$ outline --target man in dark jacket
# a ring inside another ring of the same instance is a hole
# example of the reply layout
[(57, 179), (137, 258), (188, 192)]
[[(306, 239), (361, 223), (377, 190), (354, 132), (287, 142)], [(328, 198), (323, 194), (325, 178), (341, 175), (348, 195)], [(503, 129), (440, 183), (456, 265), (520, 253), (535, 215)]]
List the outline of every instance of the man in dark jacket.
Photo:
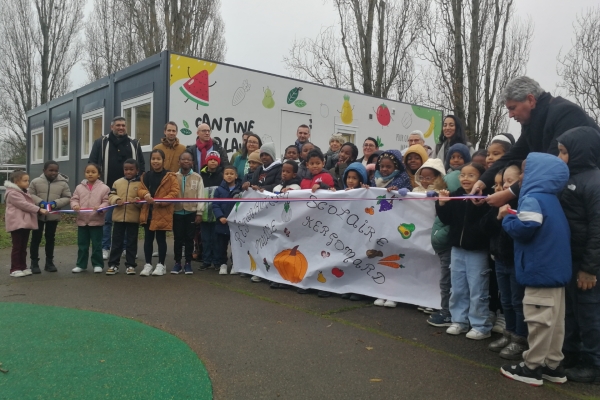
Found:
[(600, 132), (588, 127), (580, 127), (569, 130), (558, 137), (559, 158), (566, 162), (569, 169), (570, 177), (566, 187), (560, 195), (561, 204), (570, 226), (573, 269), (573, 275), (566, 292), (565, 338), (562, 350), (565, 356), (566, 375), (569, 380), (588, 383), (600, 383), (600, 288), (597, 284), (597, 279), (600, 274), (600, 171), (596, 165), (597, 152), (600, 147)]
[[(94, 163), (101, 166), (102, 170), (101, 180), (110, 188), (116, 180), (124, 177), (123, 165), (126, 160), (131, 158), (138, 161), (140, 174), (145, 171), (145, 162), (139, 141), (132, 139), (127, 135), (125, 118), (118, 116), (111, 121), (111, 130), (109, 134), (98, 139), (94, 142), (88, 159), (88, 163)], [(112, 215), (112, 208), (105, 213), (105, 223), (103, 231), (103, 239), (102, 243), (103, 257), (107, 261), (111, 245)]]
[(218, 143), (213, 141), (211, 137), (211, 130), (209, 125), (203, 123), (198, 126), (196, 144), (190, 145), (185, 150), (192, 154), (193, 162), (193, 171), (199, 173), (206, 164), (206, 156), (211, 152), (218, 152), (220, 157), (220, 167), (224, 168), (226, 166), (230, 164), (225, 149)]
[[(522, 125), (521, 135), (513, 147), (490, 167), (473, 188), (471, 194), (477, 194), (484, 188), (493, 186), (495, 175), (511, 161), (524, 160), (530, 152), (541, 152), (558, 155), (557, 140), (558, 136), (570, 129), (581, 126), (593, 127), (596, 131), (600, 129), (593, 119), (588, 116), (583, 109), (571, 102), (560, 97), (554, 97), (549, 93), (544, 91), (536, 81), (526, 76), (521, 76), (509, 82), (501, 95), (509, 113), (509, 117), (514, 119)], [(495, 207), (499, 207), (518, 197), (520, 188), (515, 183), (509, 191), (503, 191), (488, 197), (487, 203)]]

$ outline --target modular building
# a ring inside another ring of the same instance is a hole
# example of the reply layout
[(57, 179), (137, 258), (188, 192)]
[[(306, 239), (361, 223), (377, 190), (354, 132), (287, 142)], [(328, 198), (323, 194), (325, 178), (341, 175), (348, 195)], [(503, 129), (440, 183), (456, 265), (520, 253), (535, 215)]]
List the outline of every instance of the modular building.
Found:
[(163, 51), (136, 64), (80, 88), (40, 106), (28, 112), (27, 169), (33, 177), (41, 175), (43, 162), (51, 159), (57, 161), (61, 172), (69, 176), (72, 188), (83, 179), (83, 173), (93, 142), (110, 131), (110, 122), (114, 116), (120, 115), (126, 118), (128, 135), (140, 141), (146, 158), (153, 147), (161, 141), (165, 122), (172, 120), (178, 124), (180, 142), (189, 145), (195, 143), (197, 126), (204, 122), (211, 126), (213, 139), (221, 143), (228, 153), (234, 153), (240, 144), (243, 132), (252, 131), (260, 136), (264, 142), (274, 142), (279, 156), (295, 139), (298, 125), (305, 124), (311, 128), (311, 141), (326, 151), (331, 134), (338, 133), (359, 146), (368, 137), (378, 138), (382, 150), (406, 148), (409, 132), (419, 129), (424, 133), (427, 144), (433, 147), (441, 126), (442, 115), (440, 110), (384, 99), (254, 70)]

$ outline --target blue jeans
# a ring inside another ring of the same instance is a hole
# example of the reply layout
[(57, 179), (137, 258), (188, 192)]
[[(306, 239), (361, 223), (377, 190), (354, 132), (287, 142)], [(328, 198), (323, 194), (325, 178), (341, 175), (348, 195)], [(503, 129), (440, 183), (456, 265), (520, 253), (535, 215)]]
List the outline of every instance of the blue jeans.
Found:
[(523, 311), (523, 306), (522, 302), (524, 297), (525, 287), (520, 285), (516, 279), (515, 270), (515, 266), (508, 266), (496, 259), (495, 263), (498, 286), (500, 293), (500, 298), (505, 318), (506, 325), (505, 329), (510, 332), (519, 336), (524, 337), (528, 336), (527, 324), (525, 323)]
[(114, 208), (111, 208), (105, 212), (105, 222), (103, 227), (102, 248), (104, 250), (110, 250), (111, 248), (112, 225), (112, 220), (113, 212)]
[[(566, 290), (565, 336), (563, 347), (563, 352), (566, 357), (578, 359), (582, 365), (593, 367), (600, 368), (600, 285), (597, 284), (594, 288), (584, 291), (577, 288), (577, 275), (575, 272)], [(600, 279), (600, 275), (596, 278)]]
[(217, 260), (215, 248), (216, 243), (215, 222), (203, 222), (200, 224), (201, 234), (201, 238), (203, 250), (202, 257), (204, 265), (208, 265), (212, 264), (217, 265), (218, 260)]
[(457, 324), (464, 328), (468, 328), (469, 323), (473, 329), (485, 334), (489, 333), (492, 328), (489, 310), (489, 277), (490, 271), (487, 251), (482, 250), (476, 251), (470, 251), (454, 246), (451, 253), (451, 282), (452, 286), (449, 306), (451, 314), (452, 322)]
[(440, 260), (441, 271), (440, 282), (439, 282), (441, 298), (441, 306), (440, 313), (445, 317), (450, 316), (449, 304), (450, 298), (451, 286), (451, 273), (450, 269), (451, 257), (451, 249), (447, 249), (437, 253)]

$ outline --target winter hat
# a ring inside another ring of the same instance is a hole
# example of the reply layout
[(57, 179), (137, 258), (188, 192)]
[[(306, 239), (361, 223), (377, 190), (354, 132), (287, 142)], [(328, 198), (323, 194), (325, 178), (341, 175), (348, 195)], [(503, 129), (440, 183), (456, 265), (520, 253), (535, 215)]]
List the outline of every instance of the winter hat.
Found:
[(405, 169), (400, 151), (396, 150), (385, 150), (380, 156), (377, 162), (375, 170), (380, 170), (380, 164), (383, 159), (390, 159), (393, 163), (395, 167), (400, 173), (405, 172)]
[(267, 154), (274, 160), (276, 159), (275, 151), (275, 147), (273, 142), (269, 142), (264, 144), (263, 144), (260, 149), (260, 154), (266, 153)]
[(461, 143), (458, 143), (451, 146), (448, 151), (447, 156), (445, 160), (445, 167), (447, 171), (450, 167), (450, 160), (453, 154), (458, 152), (464, 160), (465, 164), (471, 162), (471, 157), (469, 149), (467, 146)]
[(255, 151), (251, 153), (248, 157), (248, 161), (253, 161), (258, 163), (262, 163), (260, 159), (260, 150), (255, 150)]
[(358, 173), (360, 179), (360, 183), (364, 183), (362, 184), (368, 183), (367, 172), (366, 168), (364, 167), (362, 163), (358, 162), (354, 162), (349, 165), (345, 170), (343, 176), (342, 183), (344, 188), (346, 188), (346, 178), (348, 174), (350, 171), (354, 171)]
[(220, 155), (219, 153), (215, 151), (212, 151), (208, 153), (205, 160), (205, 164), (207, 164), (209, 160), (214, 160), (218, 162), (220, 165), (221, 161)]

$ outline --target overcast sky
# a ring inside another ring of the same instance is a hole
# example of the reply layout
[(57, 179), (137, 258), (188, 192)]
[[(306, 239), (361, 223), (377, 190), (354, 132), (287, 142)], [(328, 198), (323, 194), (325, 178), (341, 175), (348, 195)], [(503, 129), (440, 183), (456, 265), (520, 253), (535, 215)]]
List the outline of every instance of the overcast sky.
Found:
[[(336, 13), (330, 0), (286, 0), (285, 2), (273, 0), (222, 0), (222, 16), (225, 22), (227, 49), (225, 62), (236, 65), (286, 76), (290, 75), (284, 67), (283, 59), (295, 38), (315, 37), (321, 28), (336, 24)], [(535, 27), (529, 62), (527, 68), (527, 74), (538, 81), (545, 90), (555, 92), (559, 78), (556, 72), (556, 57), (562, 47), (564, 52), (570, 48), (573, 35), (573, 23), (577, 14), (598, 5), (598, 0), (516, 0), (516, 15), (524, 19), (531, 16)], [(79, 66), (73, 73), (73, 89), (82, 86), (86, 80), (85, 74)], [(512, 123), (509, 130), (513, 133), (519, 133), (519, 124)], [(88, 14), (91, 10), (92, 0), (88, 0)]]

